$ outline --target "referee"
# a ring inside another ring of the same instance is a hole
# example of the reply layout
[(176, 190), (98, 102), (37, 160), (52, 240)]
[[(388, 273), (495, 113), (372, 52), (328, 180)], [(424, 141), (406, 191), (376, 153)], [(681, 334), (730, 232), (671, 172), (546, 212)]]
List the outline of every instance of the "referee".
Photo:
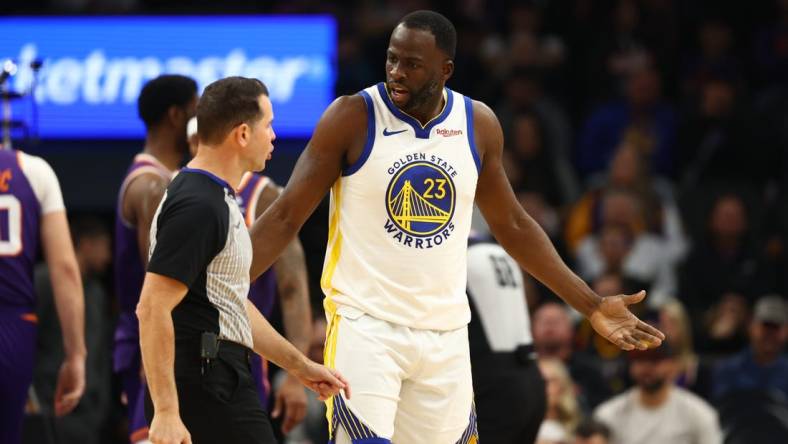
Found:
[(486, 444), (514, 444), (533, 443), (545, 413), (546, 406), (545, 385), (536, 362), (533, 349), (530, 322), (525, 300), (523, 277), (518, 264), (496, 243), (471, 240), (468, 251), (468, 292), (472, 318), (468, 328), (479, 435)]
[(197, 108), (200, 145), (196, 156), (170, 184), (154, 217), (151, 228), (150, 260), (137, 311), (143, 362), (149, 390), (146, 411), (150, 425), (149, 439), (154, 443), (275, 443), (268, 416), (262, 408), (250, 370), (249, 359), (253, 350), (290, 372), (324, 399), (347, 387), (339, 374), (311, 361), (278, 334), (247, 299), (252, 251), (250, 238), (234, 196), (234, 189), (244, 172), (262, 170), (273, 149), (272, 107), (265, 84), (255, 79), (232, 77), (212, 83), (206, 88)]

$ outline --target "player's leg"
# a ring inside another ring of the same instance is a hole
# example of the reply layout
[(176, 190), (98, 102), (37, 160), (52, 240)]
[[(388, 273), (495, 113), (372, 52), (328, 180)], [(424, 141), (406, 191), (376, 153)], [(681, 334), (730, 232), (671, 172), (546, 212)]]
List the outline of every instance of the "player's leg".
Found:
[(435, 444), (476, 443), (478, 439), (475, 410), (473, 404), (473, 394), (467, 328), (463, 328), (447, 332), (423, 331), (415, 331), (422, 346), (422, 353), (419, 370), (403, 382), (395, 424), (393, 442), (413, 444)]
[(9, 316), (5, 318), (0, 317), (0, 376), (0, 434), (0, 443), (14, 443), (21, 442), (21, 430), (24, 417), (24, 407), (29, 387), (32, 381), (34, 361), (36, 346), (36, 328), (35, 323), (22, 319), (18, 316)]
[(145, 417), (144, 406), (144, 397), (145, 389), (140, 370), (140, 361), (138, 357), (136, 359), (132, 359), (128, 366), (119, 372), (123, 392), (127, 401), (127, 411), (129, 440), (131, 444), (143, 443), (147, 443), (148, 431), (148, 423)]
[(329, 321), (325, 352), (325, 365), (338, 369), (349, 382), (352, 390), (352, 399), (347, 399), (341, 395), (334, 397), (327, 403), (331, 440), (340, 443), (381, 443), (388, 443), (392, 437), (402, 378), (417, 357), (417, 352), (411, 344), (408, 329), (358, 313), (344, 311), (341, 315), (336, 315)]

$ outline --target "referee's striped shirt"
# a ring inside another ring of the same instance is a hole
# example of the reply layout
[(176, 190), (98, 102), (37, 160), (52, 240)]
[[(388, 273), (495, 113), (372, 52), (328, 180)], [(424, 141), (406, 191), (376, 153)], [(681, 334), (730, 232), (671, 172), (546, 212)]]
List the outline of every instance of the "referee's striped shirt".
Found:
[(239, 343), (251, 349), (253, 345), (251, 330), (245, 307), (249, 286), (249, 272), (252, 259), (251, 241), (242, 215), (235, 200), (233, 188), (223, 180), (204, 170), (184, 168), (170, 184), (152, 221), (148, 271), (178, 280), (188, 287), (188, 294), (172, 312), (176, 342), (197, 340), (202, 332), (214, 332), (222, 339)]

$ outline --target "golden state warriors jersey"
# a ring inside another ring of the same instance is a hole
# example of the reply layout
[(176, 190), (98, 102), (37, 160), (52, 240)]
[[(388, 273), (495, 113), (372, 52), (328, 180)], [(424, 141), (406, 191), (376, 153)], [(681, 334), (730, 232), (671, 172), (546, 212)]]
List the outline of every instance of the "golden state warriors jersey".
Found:
[(380, 83), (359, 92), (366, 104), (368, 123), (366, 144), (357, 162), (344, 168), (342, 175), (332, 187), (328, 244), (321, 284), (326, 297), (325, 304), (328, 313), (347, 307), (393, 323), (419, 329), (452, 330), (466, 325), (471, 320), (466, 291), (467, 245), (480, 162), (474, 143), (472, 100), (445, 88), (443, 111), (425, 126), (396, 107), (390, 99), (384, 84)]

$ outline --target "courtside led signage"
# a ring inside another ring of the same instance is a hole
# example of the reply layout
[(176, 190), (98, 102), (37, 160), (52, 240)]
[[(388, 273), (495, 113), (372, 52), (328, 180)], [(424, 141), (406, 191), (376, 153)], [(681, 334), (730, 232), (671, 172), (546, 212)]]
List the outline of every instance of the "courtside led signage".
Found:
[[(14, 119), (29, 120), (38, 113), (38, 133), (45, 138), (135, 138), (143, 136), (143, 125), (137, 116), (136, 101), (140, 90), (146, 81), (160, 74), (173, 73), (188, 75), (197, 81), (201, 89), (214, 80), (235, 75), (259, 78), (267, 84), (275, 111), (274, 129), (280, 137), (308, 137), (322, 112), (332, 100), (335, 75), (336, 27), (333, 18), (321, 16), (246, 16), (192, 17), (70, 17), (54, 18), (12, 17), (0, 18), (0, 62), (12, 58), (18, 70), (7, 82), (11, 90), (26, 92), (37, 76), (35, 92), (36, 109), (25, 99), (13, 100)], [(44, 62), (36, 77), (30, 64), (38, 60)]]

